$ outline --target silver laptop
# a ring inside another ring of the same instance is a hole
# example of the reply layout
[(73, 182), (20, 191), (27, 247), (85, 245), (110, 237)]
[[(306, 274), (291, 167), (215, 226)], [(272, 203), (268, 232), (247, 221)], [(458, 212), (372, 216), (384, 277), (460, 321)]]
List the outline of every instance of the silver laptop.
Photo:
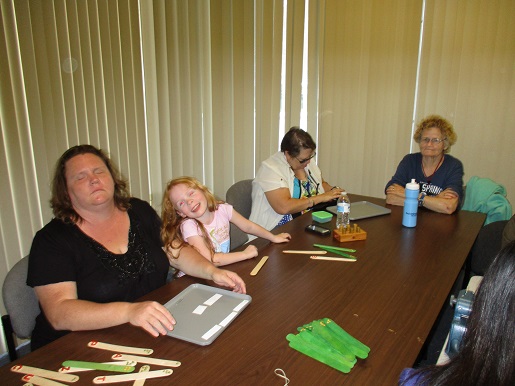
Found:
[[(386, 208), (382, 206), (371, 203), (367, 201), (360, 201), (356, 202), (351, 202), (350, 220), (356, 220), (373, 217), (389, 214), (391, 213), (391, 209)], [(326, 208), (325, 210), (331, 213), (336, 215), (337, 211), (336, 205), (334, 205)]]

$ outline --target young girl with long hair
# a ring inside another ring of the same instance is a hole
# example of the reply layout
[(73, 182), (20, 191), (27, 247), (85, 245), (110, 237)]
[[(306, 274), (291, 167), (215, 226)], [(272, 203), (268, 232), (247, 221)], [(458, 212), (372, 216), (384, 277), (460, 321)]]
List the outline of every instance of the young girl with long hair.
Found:
[(203, 185), (196, 179), (192, 177), (181, 177), (172, 180), (167, 184), (162, 203), (162, 224), (161, 235), (165, 249), (173, 245), (174, 249), (180, 248), (186, 243), (196, 248), (200, 254), (217, 266), (226, 265), (258, 256), (258, 249), (253, 245), (248, 245), (243, 251), (235, 252), (229, 252), (230, 246), (230, 222), (245, 232), (268, 240), (275, 243), (283, 243), (289, 241), (291, 237), (288, 233), (273, 234), (267, 230), (245, 218), (240, 214), (229, 204), (217, 200), (207, 187)]

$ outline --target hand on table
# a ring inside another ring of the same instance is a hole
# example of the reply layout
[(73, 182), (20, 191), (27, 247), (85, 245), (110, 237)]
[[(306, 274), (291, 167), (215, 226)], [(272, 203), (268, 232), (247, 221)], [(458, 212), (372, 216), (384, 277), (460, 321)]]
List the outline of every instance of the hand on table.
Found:
[(405, 188), (402, 186), (398, 184), (391, 184), (386, 190), (386, 203), (389, 204), (401, 206), (404, 205), (405, 195)]
[(282, 233), (275, 235), (269, 240), (275, 243), (283, 243), (287, 242), (291, 240), (291, 235), (288, 233)]
[(168, 310), (164, 306), (157, 302), (153, 301), (148, 301), (144, 302), (129, 303), (128, 320), (132, 325), (141, 327), (150, 334), (155, 337), (162, 335), (166, 335), (168, 331), (173, 330), (176, 321)]
[(219, 285), (231, 288), (235, 292), (245, 294), (246, 292), (246, 287), (244, 281), (234, 272), (216, 268), (212, 275), (212, 280), (218, 285)]

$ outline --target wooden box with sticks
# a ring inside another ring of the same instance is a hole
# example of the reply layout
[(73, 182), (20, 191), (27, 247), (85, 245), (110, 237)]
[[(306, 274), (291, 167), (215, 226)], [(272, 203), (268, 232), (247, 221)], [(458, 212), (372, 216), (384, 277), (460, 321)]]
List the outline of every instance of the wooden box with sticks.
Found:
[(333, 230), (333, 237), (340, 242), (346, 242), (358, 240), (365, 240), (367, 237), (367, 232), (360, 228), (357, 224), (353, 224), (352, 226), (350, 225), (346, 228), (341, 227)]

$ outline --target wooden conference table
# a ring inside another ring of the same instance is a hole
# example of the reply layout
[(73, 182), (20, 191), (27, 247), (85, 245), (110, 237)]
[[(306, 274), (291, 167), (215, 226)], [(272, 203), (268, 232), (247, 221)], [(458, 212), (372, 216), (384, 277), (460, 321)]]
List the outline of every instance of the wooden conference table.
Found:
[[(447, 302), (450, 290), (485, 219), (485, 215), (474, 212), (462, 211), (454, 215), (443, 215), (421, 209), (416, 228), (406, 228), (401, 225), (402, 208), (390, 206), (392, 214), (356, 221), (367, 233), (367, 240), (344, 243), (340, 246), (356, 248), (357, 262), (349, 263), (311, 260), (308, 255), (283, 254), (283, 250), (314, 250), (313, 243), (340, 245), (332, 236), (320, 236), (305, 232), (304, 227), (312, 222), (310, 214), (302, 216), (280, 228), (280, 232), (290, 232), (293, 238), (288, 244), (271, 244), (259, 239), (253, 241), (258, 248), (260, 257), (228, 266), (245, 280), (252, 302), (210, 346), (200, 346), (165, 336), (154, 339), (145, 332), (128, 324), (103, 330), (72, 333), (0, 369), (1, 384), (22, 386), (21, 375), (10, 371), (12, 365), (17, 364), (57, 370), (66, 359), (100, 362), (109, 361), (113, 352), (88, 348), (87, 343), (92, 340), (114, 344), (154, 349), (153, 357), (183, 362), (170, 377), (146, 380), (145, 385), (283, 385), (285, 381), (273, 373), (276, 368), (283, 369), (293, 385), (321, 384), (326, 385), (396, 385), (401, 369), (413, 365), (443, 305)], [(370, 347), (371, 351), (367, 359), (358, 361), (350, 373), (344, 374), (290, 348), (285, 337), (299, 326), (324, 317), (331, 318), (352, 335)], [(164, 303), (192, 283), (204, 281), (184, 276), (144, 297)], [(77, 374), (81, 377), (74, 385), (91, 385), (93, 378), (107, 372), (91, 371)], [(265, 254), (270, 257), (257, 276), (249, 276), (251, 271)], [(352, 201), (366, 200), (384, 206), (386, 200), (350, 194)], [(333, 228), (334, 220), (325, 226)]]

